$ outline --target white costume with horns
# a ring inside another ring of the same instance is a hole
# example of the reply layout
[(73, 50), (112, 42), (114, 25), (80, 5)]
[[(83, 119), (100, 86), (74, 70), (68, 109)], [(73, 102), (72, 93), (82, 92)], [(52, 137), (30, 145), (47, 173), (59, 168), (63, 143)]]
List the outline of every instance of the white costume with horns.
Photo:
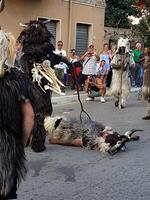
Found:
[[(133, 67), (135, 64), (134, 62), (132, 53), (130, 51), (130, 47), (129, 40), (127, 39), (120, 38), (118, 41), (118, 47), (113, 59), (111, 63), (112, 69), (113, 69), (113, 73), (111, 87), (110, 91), (112, 96), (114, 96), (116, 101), (115, 102), (115, 106), (119, 106), (121, 108), (125, 107), (126, 101), (127, 98), (130, 91), (130, 84), (129, 71), (129, 67)], [(125, 50), (123, 54), (120, 52), (120, 48), (124, 48), (124, 50)]]

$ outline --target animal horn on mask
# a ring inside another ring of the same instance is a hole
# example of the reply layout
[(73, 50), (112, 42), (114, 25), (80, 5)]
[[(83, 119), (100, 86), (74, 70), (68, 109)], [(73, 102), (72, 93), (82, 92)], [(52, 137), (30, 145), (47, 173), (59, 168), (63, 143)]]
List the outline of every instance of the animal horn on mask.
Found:
[(134, 133), (140, 131), (145, 131), (141, 129), (132, 129), (130, 130), (124, 133), (126, 134), (123, 134), (127, 137), (129, 138), (127, 139), (131, 139), (131, 138), (133, 134)]
[(43, 20), (43, 24), (49, 23), (51, 20), (50, 18), (44, 21)]
[(19, 23), (20, 26), (24, 28), (27, 28), (29, 26), (27, 24)]
[(1, 13), (4, 9), (5, 5), (5, 1), (4, 0), (0, 0), (0, 11)]

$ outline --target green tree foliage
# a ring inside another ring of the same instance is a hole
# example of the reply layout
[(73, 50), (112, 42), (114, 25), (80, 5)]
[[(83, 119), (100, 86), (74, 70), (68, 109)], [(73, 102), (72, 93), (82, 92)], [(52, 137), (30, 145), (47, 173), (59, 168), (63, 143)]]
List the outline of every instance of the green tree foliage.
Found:
[(134, 6), (133, 6), (137, 0), (105, 0), (106, 2), (105, 19), (105, 26), (113, 27), (118, 28), (130, 28), (131, 26), (131, 22), (128, 18), (128, 16), (139, 16), (140, 13), (139, 13), (138, 9)]
[(139, 24), (132, 26), (132, 27), (134, 34), (141, 37), (145, 45), (146, 46), (150, 48), (150, 0), (146, 0), (146, 7), (142, 9), (141, 10), (141, 15), (142, 17)]

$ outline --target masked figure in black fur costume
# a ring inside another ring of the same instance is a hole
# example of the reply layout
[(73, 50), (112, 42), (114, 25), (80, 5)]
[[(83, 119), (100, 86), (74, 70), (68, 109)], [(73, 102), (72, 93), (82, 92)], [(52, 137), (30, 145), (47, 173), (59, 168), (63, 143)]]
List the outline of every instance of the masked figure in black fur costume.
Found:
[[(45, 142), (46, 132), (44, 128), (44, 120), (45, 116), (50, 116), (52, 112), (51, 95), (52, 91), (56, 92), (61, 93), (58, 85), (62, 86), (56, 77), (52, 69), (55, 64), (62, 62), (68, 63), (67, 59), (53, 53), (54, 48), (50, 41), (51, 37), (53, 37), (46, 27), (44, 23), (37, 21), (31, 21), (26, 25), (25, 29), (21, 33), (18, 39), (22, 42), (22, 50), (23, 54), (20, 61), (20, 65), (23, 70), (28, 74), (30, 78), (34, 81), (39, 93), (41, 94), (41, 101), (34, 107), (35, 111), (35, 124), (32, 133), (31, 147), (35, 152), (39, 152), (45, 150)], [(43, 66), (50, 72), (46, 72), (46, 77), (45, 74), (45, 69), (43, 72)], [(48, 80), (51, 85), (55, 87), (53, 87), (49, 87)], [(40, 63), (40, 70), (38, 64), (35, 63)], [(53, 84), (57, 82), (55, 86)], [(54, 75), (49, 75), (52, 73)], [(53, 76), (53, 81), (52, 79)]]
[(0, 30), (0, 200), (5, 199), (17, 199), (16, 189), (17, 191), (17, 186), (26, 173), (25, 160), (24, 146), (28, 140), (34, 121), (34, 114), (33, 109), (31, 104), (32, 100), (32, 89), (33, 85), (29, 78), (22, 72), (13, 66), (15, 55), (15, 41), (14, 37), (10, 34), (6, 34), (4, 31)]

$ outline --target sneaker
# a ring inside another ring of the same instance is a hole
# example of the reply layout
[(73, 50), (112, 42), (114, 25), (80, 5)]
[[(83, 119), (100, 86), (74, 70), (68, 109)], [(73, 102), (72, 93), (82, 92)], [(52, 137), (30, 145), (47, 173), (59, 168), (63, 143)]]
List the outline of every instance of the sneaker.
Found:
[(77, 95), (77, 91), (76, 91), (72, 94)]
[(103, 103), (105, 103), (105, 101), (104, 97), (100, 97), (100, 101)]
[(95, 99), (92, 97), (88, 97), (87, 96), (86, 101), (93, 101)]

